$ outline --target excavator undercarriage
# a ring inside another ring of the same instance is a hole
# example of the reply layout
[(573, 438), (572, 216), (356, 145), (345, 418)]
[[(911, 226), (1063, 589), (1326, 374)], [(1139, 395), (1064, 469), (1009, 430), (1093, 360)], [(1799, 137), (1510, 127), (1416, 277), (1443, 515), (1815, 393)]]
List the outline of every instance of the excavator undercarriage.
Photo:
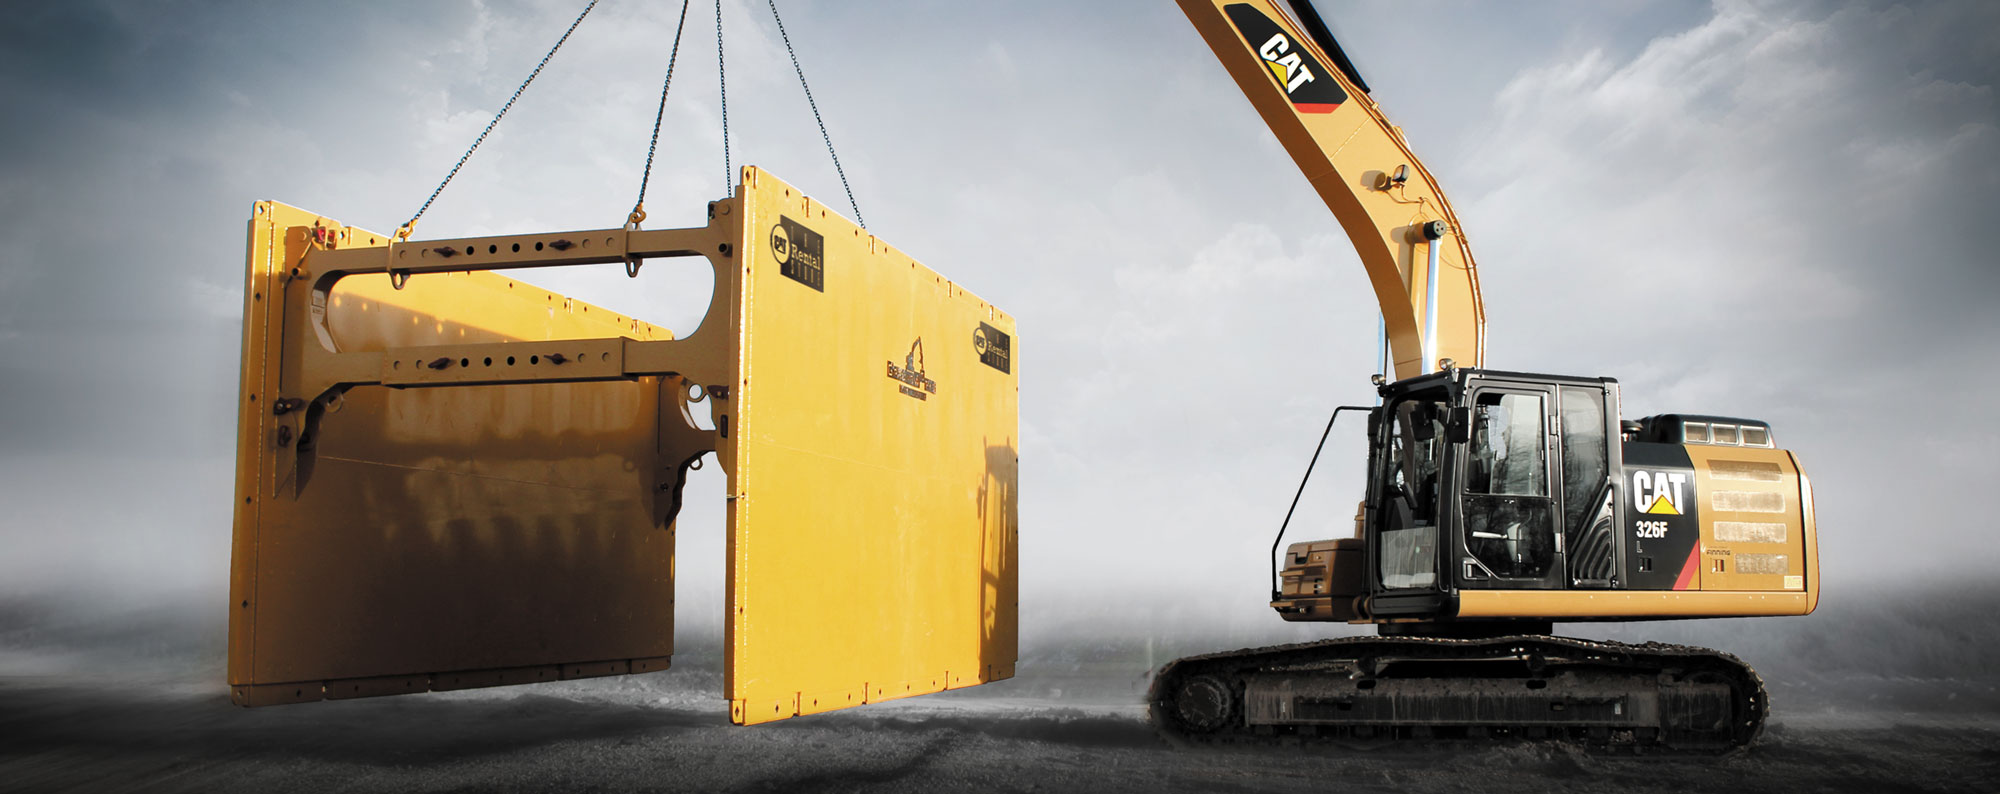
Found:
[(1157, 674), (1148, 696), (1152, 722), (1175, 744), (1285, 744), (1311, 741), (1364, 748), (1412, 740), (1448, 743), (1472, 743), (1516, 739), (1571, 741), (1597, 752), (1647, 754), (1717, 754), (1745, 747), (1759, 735), (1769, 707), (1764, 687), (1753, 670), (1734, 656), (1704, 648), (1656, 643), (1637, 645), (1537, 635), (1518, 635), (1484, 639), (1420, 637), (1354, 637), (1187, 657), (1170, 663)]

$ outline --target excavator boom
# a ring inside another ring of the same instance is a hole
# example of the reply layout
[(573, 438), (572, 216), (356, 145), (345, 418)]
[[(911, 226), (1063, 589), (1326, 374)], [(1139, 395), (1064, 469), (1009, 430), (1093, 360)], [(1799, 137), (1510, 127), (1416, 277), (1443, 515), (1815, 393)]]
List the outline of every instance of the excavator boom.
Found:
[[(1387, 121), (1329, 36), (1322, 47), (1267, 0), (1179, 0), (1180, 6), (1346, 231), (1358, 254), (1380, 307), (1394, 372), (1384, 373), (1396, 380), (1436, 371), (1438, 359), (1447, 358), (1464, 367), (1483, 364), (1485, 320), (1476, 267), (1462, 227), (1432, 176), (1410, 150), (1399, 129)], [(1317, 14), (1301, 15), (1316, 23)]]

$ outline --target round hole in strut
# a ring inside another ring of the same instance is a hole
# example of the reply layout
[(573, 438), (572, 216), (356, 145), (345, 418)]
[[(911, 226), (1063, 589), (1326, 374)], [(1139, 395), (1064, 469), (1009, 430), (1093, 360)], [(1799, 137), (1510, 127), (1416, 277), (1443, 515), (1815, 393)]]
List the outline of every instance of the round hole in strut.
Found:
[(489, 245), (489, 254), (497, 253), (497, 245)]
[(542, 251), (544, 247), (544, 243), (537, 241), (534, 247), (536, 251)]
[(517, 243), (513, 243), (511, 247), (512, 252), (518, 253), (520, 250), (520, 245)]
[(473, 255), (475, 252), (475, 247), (471, 246), (467, 246), (465, 252), (468, 255)]
[(515, 357), (509, 356), (506, 360), (507, 365), (511, 366), (515, 365)]
[(469, 359), (462, 358), (460, 362), (460, 367), (465, 367), (469, 366)]
[(535, 365), (539, 363), (539, 355), (535, 355), (530, 357), (530, 364)]
[(484, 366), (488, 367), (492, 366), (492, 357), (487, 357), (483, 359)]

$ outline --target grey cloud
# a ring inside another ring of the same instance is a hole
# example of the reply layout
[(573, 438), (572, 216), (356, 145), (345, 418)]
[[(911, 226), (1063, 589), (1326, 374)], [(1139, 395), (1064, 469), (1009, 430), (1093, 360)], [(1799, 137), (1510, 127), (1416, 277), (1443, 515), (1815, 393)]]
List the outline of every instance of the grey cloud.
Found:
[[(1830, 571), (1923, 570), (1950, 548), (1948, 571), (1970, 574), (1993, 558), (1956, 524), (1962, 497), (1995, 475), (1980, 395), (1992, 385), (1994, 259), (1978, 237), (1996, 203), (1994, 12), (1978, 5), (1651, 5), (1355, 7), (1333, 12), (1347, 48), (1456, 202), (1484, 267), (1496, 365), (1623, 377), (1630, 409), (1740, 412), (1771, 419), (1819, 482)], [(1169, 4), (872, 5), (786, 3), (787, 23), (871, 229), (1019, 317), (1023, 394), (1022, 572), (1029, 609), (1094, 595), (1117, 608), (1193, 599), (1201, 619), (1263, 621), (1264, 552), (1328, 409), (1369, 398), (1375, 312), (1345, 238), (1193, 31)], [(47, 475), (0, 486), (30, 516), (0, 526), (8, 582), (110, 582), (138, 592), (157, 584), (131, 574), (148, 556), (173, 560), (175, 585), (223, 588), (237, 328), (217, 302), (239, 285), (246, 205), (270, 197), (384, 231), (405, 219), (576, 10), (575, 3), (363, 5), (335, 15), (281, 5), (50, 5), (0, 21), (1, 94), (18, 112), (0, 134), (0, 403), (0, 455)], [(615, 225), (630, 206), (676, 8), (606, 5), (589, 21), (424, 220), (424, 236)], [(736, 163), (759, 163), (839, 206), (840, 188), (762, 5), (730, 4), (731, 123)], [(648, 207), (658, 226), (686, 224), (723, 186), (711, 31), (697, 14), (685, 38)], [(529, 279), (683, 330), (698, 312), (701, 282), (660, 269), (639, 280), (548, 272)], [(1360, 467), (1358, 438), (1338, 431), (1295, 536), (1345, 533)], [(689, 610), (719, 604), (720, 511), (703, 503), (688, 512), (682, 535)], [(128, 502), (92, 508), (72, 533), (43, 533), (40, 523), (110, 492)], [(1886, 526), (1924, 540), (1885, 550), (1874, 538)]]

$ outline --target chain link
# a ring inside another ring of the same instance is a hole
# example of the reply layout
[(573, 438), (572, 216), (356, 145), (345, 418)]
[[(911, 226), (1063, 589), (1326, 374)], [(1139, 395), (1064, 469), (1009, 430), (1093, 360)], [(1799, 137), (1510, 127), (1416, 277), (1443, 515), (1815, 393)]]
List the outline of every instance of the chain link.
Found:
[(857, 225), (864, 229), (866, 225), (860, 213), (853, 193), (842, 168), (829, 134), (811, 93), (798, 58), (775, 6), (775, 0), (767, 0), (777, 26), (792, 62), (831, 158), (850, 203)]
[(532, 72), (513, 93), (511, 97), (486, 127), (410, 220), (397, 229), (398, 239), (408, 239), (417, 222), (469, 159), (472, 154), (483, 142), (561, 47), (599, 1), (591, 0), (573, 21), (556, 43), (543, 57)]
[(726, 68), (724, 58), (722, 14), (722, 0), (716, 0), (715, 6), (719, 88), (720, 92), (722, 140), (725, 165), (725, 196), (733, 197), (736, 180), (731, 163), (728, 124), (726, 84)]
[(628, 220), (630, 224), (636, 225), (644, 220), (646, 216), (643, 205), (655, 156), (660, 128), (675, 66), (682, 32), (691, 0), (684, 0), (665, 78), (660, 99), (637, 198)]

